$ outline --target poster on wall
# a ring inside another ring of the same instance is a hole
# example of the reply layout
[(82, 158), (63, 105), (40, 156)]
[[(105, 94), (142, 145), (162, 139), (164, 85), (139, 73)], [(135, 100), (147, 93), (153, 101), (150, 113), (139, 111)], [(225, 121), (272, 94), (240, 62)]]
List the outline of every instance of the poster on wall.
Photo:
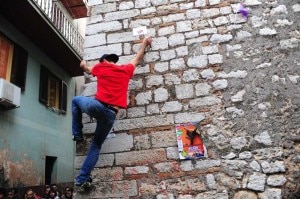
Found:
[(201, 134), (201, 132), (199, 126), (200, 126), (199, 122), (188, 122), (190, 123), (178, 124), (176, 126), (176, 134), (178, 146), (179, 155), (180, 159), (184, 160), (195, 159), (206, 158), (207, 156), (207, 151), (202, 139)]

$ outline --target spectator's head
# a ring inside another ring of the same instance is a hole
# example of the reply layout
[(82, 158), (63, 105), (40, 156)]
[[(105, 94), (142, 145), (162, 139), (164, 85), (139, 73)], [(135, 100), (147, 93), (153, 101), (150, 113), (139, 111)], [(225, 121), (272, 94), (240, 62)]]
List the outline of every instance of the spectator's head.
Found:
[(51, 187), (53, 190), (57, 191), (57, 184), (52, 184)]
[(73, 189), (67, 186), (66, 188), (65, 186), (64, 194), (65, 198), (70, 199), (73, 197)]
[(35, 199), (35, 194), (33, 190), (32, 189), (28, 189), (26, 193), (26, 197), (25, 195), (26, 199)]
[(54, 199), (57, 195), (57, 194), (56, 190), (52, 189), (49, 191), (49, 195), (50, 199)]
[(45, 193), (48, 194), (51, 188), (50, 185), (45, 185)]
[(17, 190), (13, 188), (11, 189), (7, 192), (7, 198), (10, 199), (15, 198), (17, 194)]

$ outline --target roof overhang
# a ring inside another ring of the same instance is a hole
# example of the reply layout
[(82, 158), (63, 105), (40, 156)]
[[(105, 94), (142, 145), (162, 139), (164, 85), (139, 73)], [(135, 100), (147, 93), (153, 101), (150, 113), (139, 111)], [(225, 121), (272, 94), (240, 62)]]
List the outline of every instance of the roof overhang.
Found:
[(87, 8), (85, 2), (82, 0), (61, 0), (62, 3), (72, 17), (75, 19), (87, 17)]

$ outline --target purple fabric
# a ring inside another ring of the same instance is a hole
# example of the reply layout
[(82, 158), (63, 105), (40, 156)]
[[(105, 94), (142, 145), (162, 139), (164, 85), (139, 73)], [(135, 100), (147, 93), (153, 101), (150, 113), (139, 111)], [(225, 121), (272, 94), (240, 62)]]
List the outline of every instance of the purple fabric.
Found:
[(239, 13), (246, 19), (248, 19), (249, 15), (249, 11), (244, 7), (242, 3), (240, 3)]

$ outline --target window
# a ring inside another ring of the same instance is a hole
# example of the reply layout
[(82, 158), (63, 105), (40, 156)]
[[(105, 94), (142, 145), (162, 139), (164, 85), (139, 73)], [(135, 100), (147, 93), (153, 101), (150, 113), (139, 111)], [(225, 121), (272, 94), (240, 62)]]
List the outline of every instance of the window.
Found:
[(0, 78), (2, 78), (16, 85), (21, 88), (22, 91), (26, 90), (25, 89), (27, 64), (28, 58), (28, 52), (23, 48), (17, 44), (10, 40), (2, 34), (0, 32)]
[(65, 114), (67, 109), (67, 84), (52, 73), (45, 67), (41, 65), (40, 80), (40, 85), (39, 98), (40, 102), (44, 104), (50, 109), (55, 111), (56, 112)]

